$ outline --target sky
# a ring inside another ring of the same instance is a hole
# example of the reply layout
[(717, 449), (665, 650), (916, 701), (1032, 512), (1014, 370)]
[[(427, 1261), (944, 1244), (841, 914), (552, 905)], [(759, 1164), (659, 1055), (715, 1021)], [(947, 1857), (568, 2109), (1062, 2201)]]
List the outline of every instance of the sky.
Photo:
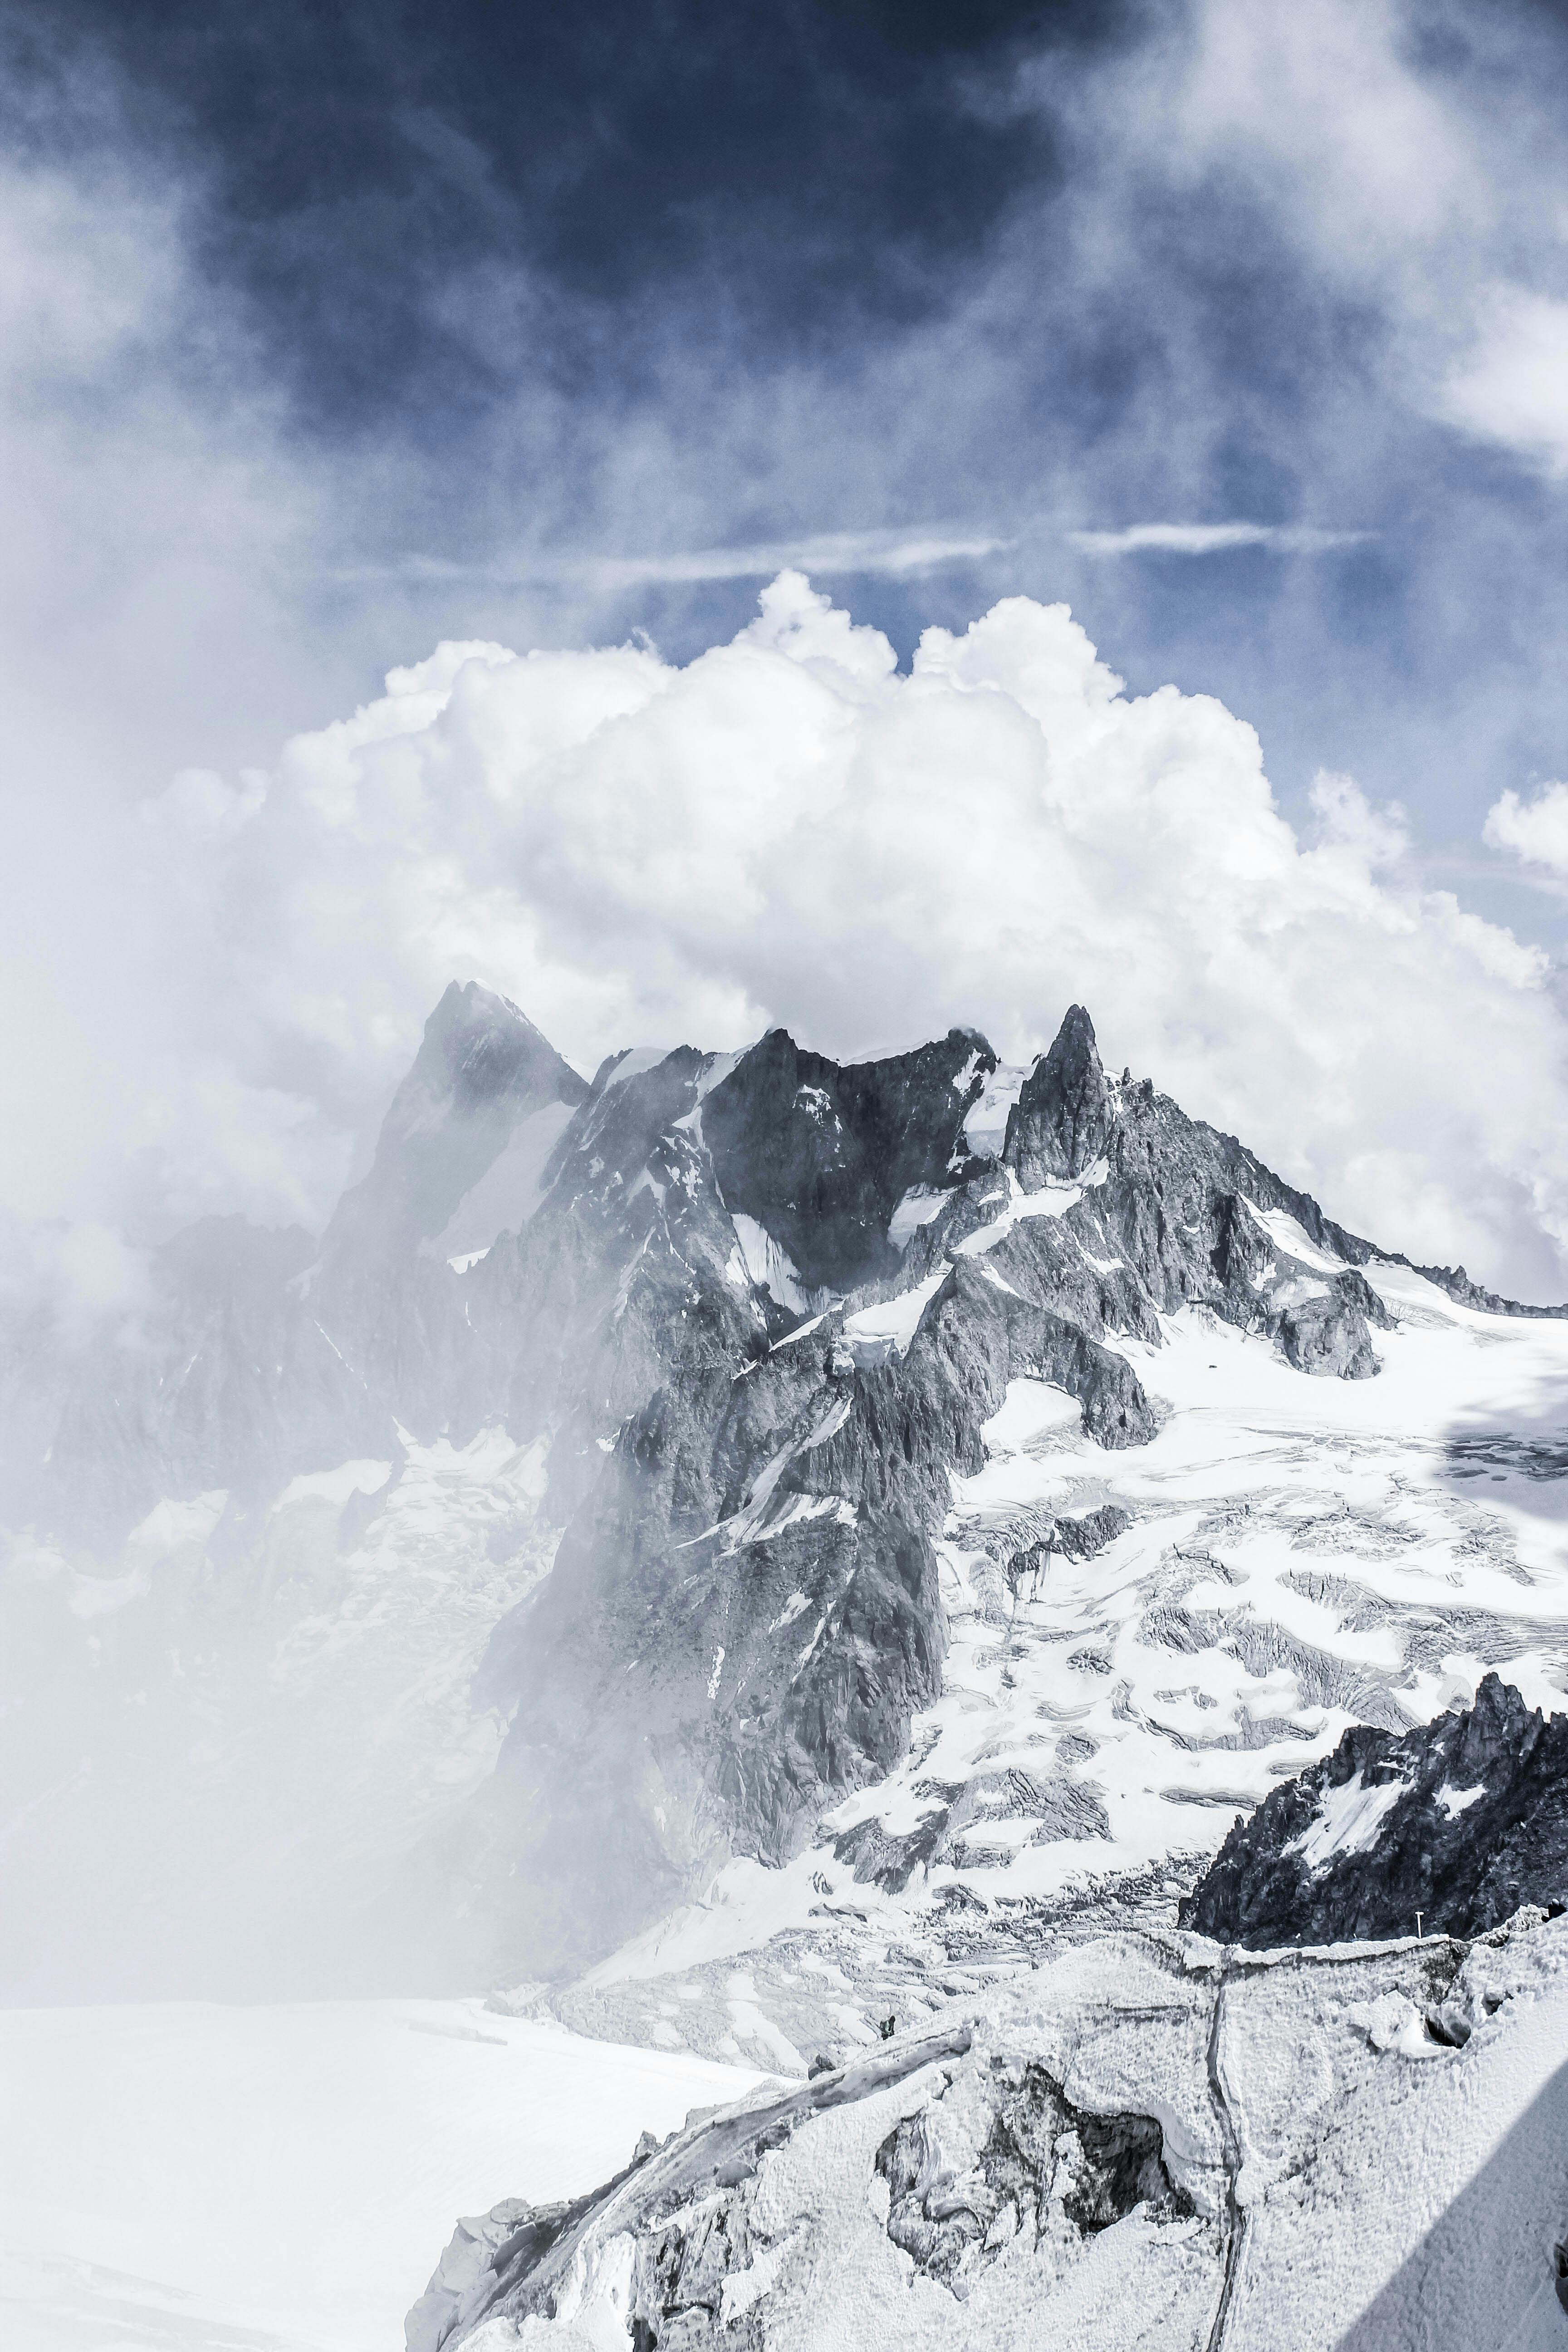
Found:
[(1568, 1055), (1561, 974), (1567, 884), (1568, 18), (1555, 6), (1209, 0), (1105, 6), (696, 5), (342, 7), (0, 4), (0, 645), (6, 732), (0, 905), (0, 1202), (16, 1221), (68, 1220), (88, 1288), (194, 1214), (322, 1221), (448, 978), (480, 977), (515, 995), (582, 1067), (622, 1042), (737, 1044), (773, 1021), (846, 1055), (969, 1020), (1024, 1055), (1080, 996), (1124, 1057), (1383, 1238), (1538, 1297), (1568, 1296)]

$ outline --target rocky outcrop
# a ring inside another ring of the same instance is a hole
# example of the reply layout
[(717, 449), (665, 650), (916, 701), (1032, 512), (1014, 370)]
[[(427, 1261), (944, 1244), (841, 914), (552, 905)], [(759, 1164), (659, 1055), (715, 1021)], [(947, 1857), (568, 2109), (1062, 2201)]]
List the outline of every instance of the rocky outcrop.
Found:
[(1008, 1118), (1002, 1158), (1026, 1193), (1046, 1184), (1069, 1182), (1088, 1171), (1104, 1153), (1115, 1127), (1115, 1102), (1101, 1065), (1092, 1024), (1083, 1006), (1071, 1005), (1048, 1052), (1037, 1060)]
[(1172, 2179), (1163, 2161), (1163, 2132), (1154, 2117), (1134, 2114), (1100, 2115), (1079, 2108), (1038, 2061), (1008, 2063), (994, 2061), (984, 2138), (970, 2113), (957, 2133), (944, 2132), (947, 2103), (940, 2099), (897, 2126), (876, 2151), (876, 2174), (888, 2184), (888, 2236), (921, 2273), (961, 2294), (1022, 2234), (1026, 2244), (1089, 2239), (1139, 2210), (1155, 2225), (1194, 2216), (1193, 2200)]
[(784, 1030), (773, 1030), (741, 1058), (703, 1101), (702, 1133), (725, 1205), (760, 1223), (794, 1266), (805, 1291), (843, 1291), (898, 1274), (901, 1255), (888, 1232), (900, 1201), (910, 1194), (955, 1191), (980, 1165), (963, 1140), (964, 1121), (997, 1066), (994, 1054), (979, 1033), (956, 1028), (941, 1041), (886, 1060), (843, 1066), (799, 1048)]
[(1469, 1937), (1489, 1930), (1527, 1905), (1554, 1911), (1568, 1902), (1568, 1717), (1528, 1709), (1518, 1690), (1492, 1673), (1484, 1676), (1471, 1707), (1449, 1712), (1402, 1737), (1363, 1725), (1348, 1730), (1333, 1753), (1275, 1791), (1254, 1814), (1233, 1828), (1211, 1867), (1180, 1908), (1182, 1923), (1219, 1940), (1256, 1948), (1411, 1936), (1420, 1931)]
[[(911, 1716), (937, 1696), (944, 1642), (934, 1557), (956, 1469), (974, 1473), (985, 1460), (981, 1427), (1019, 1376), (1048, 1381), (1079, 1399), (1086, 1428), (1110, 1449), (1146, 1441), (1156, 1424), (1126, 1359), (960, 1257), (929, 1303), (904, 1355), (858, 1367), (840, 1309), (729, 1373), (719, 1360), (668, 1380), (628, 1423), (588, 1502), (565, 1532), (549, 1585), (493, 1639), (479, 1687), (514, 1723), (468, 1863), (484, 1890), (474, 1909), (497, 1922), (535, 1973), (580, 1966), (616, 1921), (623, 1934), (679, 1896), (680, 1878), (735, 1848), (777, 1864), (800, 1849), (825, 1807), (889, 1770), (902, 1754)], [(554, 1914), (537, 1891), (580, 1885), (585, 1853), (594, 1855), (591, 1919)], [(1074, 1528), (1068, 1548), (1094, 1539)]]
[[(1412, 1269), (1441, 1289), (1459, 1304), (1480, 1313), (1529, 1318), (1568, 1319), (1568, 1304), (1543, 1307), (1510, 1300), (1471, 1280), (1465, 1268), (1415, 1265)], [(1411, 1262), (1400, 1256), (1395, 1261), (1405, 1265)]]

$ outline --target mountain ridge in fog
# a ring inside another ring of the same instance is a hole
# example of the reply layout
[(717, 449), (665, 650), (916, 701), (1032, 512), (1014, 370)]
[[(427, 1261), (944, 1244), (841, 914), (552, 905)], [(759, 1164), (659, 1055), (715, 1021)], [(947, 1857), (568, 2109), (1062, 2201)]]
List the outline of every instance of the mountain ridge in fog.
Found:
[[(956, 1485), (984, 1471), (992, 1421), (1018, 1386), (1053, 1397), (1107, 1465), (1154, 1440), (1170, 1411), (1145, 1385), (1178, 1317), (1206, 1317), (1294, 1378), (1369, 1382), (1400, 1313), (1377, 1286), (1402, 1267), (1143, 1082), (1108, 1077), (1079, 1007), (1029, 1071), (1007, 1072), (973, 1030), (870, 1064), (839, 1066), (775, 1030), (742, 1054), (619, 1054), (584, 1081), (508, 1001), (471, 982), (442, 997), (363, 1180), (344, 1197), (321, 1242), (209, 1219), (156, 1254), (152, 1300), (117, 1341), (71, 1355), (34, 1309), (8, 1332), (7, 1782), (17, 1887), (4, 1973), (14, 1990), (464, 1984), (568, 1978), (746, 1858), (789, 1869), (836, 1807), (901, 1769), (915, 1723), (940, 1699), (952, 1615), (941, 1562)], [(1014, 1594), (1048, 1561), (1092, 1549), (1090, 1513), (1036, 1509), (996, 1567)], [(880, 1877), (917, 1881), (957, 1828), (878, 1831)], [(1486, 1302), (1458, 1276), (1438, 1276), (1458, 1315)], [(1066, 1813), (1110, 1829), (1101, 1797)]]

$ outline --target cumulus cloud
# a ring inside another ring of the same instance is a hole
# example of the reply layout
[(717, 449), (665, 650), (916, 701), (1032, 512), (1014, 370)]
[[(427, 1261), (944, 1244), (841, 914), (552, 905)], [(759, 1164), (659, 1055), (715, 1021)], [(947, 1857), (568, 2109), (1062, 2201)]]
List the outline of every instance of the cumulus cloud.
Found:
[[(1215, 699), (1168, 688), (1131, 698), (1065, 607), (1007, 598), (960, 633), (928, 628), (906, 674), (885, 639), (786, 572), (763, 593), (757, 620), (682, 667), (644, 645), (520, 656), (494, 643), (446, 645), (351, 717), (290, 740), (269, 774), (226, 799), (184, 780), (151, 817), (207, 925), (191, 1072), (226, 1071), (253, 1106), (287, 1072), (300, 1153), (275, 1106), (258, 1153), (236, 1107), (202, 1140), (257, 1195), (256, 1165), (285, 1167), (289, 1206), (313, 1175), (325, 1213), (331, 1131), (397, 1077), (445, 982), (477, 973), (515, 998), (583, 1067), (625, 1043), (740, 1045), (775, 1021), (839, 1055), (904, 1045), (967, 1020), (1014, 1057), (1043, 1045), (1070, 999), (1091, 1006), (1106, 1051), (1247, 1140), (1352, 1223), (1418, 1256), (1457, 1257), (1529, 1290), (1561, 1283), (1557, 1250), (1568, 1238), (1568, 1102), (1563, 1034), (1542, 954), (1413, 878), (1402, 812), (1373, 807), (1346, 776), (1319, 778), (1312, 838), (1297, 835), (1274, 803), (1255, 731)], [(190, 1137), (203, 1112), (188, 1087), (170, 1123)]]
[[(1552, 740), (1557, 526), (1533, 483), (1479, 537), (1433, 470), (1445, 451), (1489, 481), (1479, 437), (1550, 475), (1566, 152), (1524, 18), (1473, 15), (1458, 50), (1413, 40), (1393, 0), (1200, 1), (1098, 61), (1028, 58), (984, 104), (1046, 116), (1065, 171), (1026, 184), (904, 327), (763, 350), (691, 331), (699, 307), (616, 312), (636, 346), (614, 399), (554, 385), (537, 354), (554, 346), (551, 310), (500, 247), (470, 277), (442, 281), (473, 421), (442, 410), (422, 442), (354, 432), (312, 445), (258, 361), (251, 315), (205, 276), (204, 187), (175, 182), (110, 122), (64, 162), (0, 165), (0, 626), (16, 842), (0, 875), (0, 1197), (141, 1234), (209, 1209), (316, 1222), (325, 1213), (447, 979), (478, 973), (516, 995), (582, 1063), (631, 1038), (737, 1042), (779, 1018), (841, 1051), (903, 1043), (967, 1017), (1019, 1052), (1087, 998), (1110, 1050), (1247, 1136), (1352, 1219), (1538, 1293), (1556, 1285), (1561, 1041), (1542, 962), (1451, 898), (1422, 891), (1405, 842), (1458, 773), (1481, 777), (1469, 829), (1502, 784), (1546, 755), (1515, 731), (1521, 701)], [(1094, 598), (1101, 634), (1141, 678), (1253, 680), (1233, 708), (1268, 711), (1281, 773), (1306, 776), (1321, 757), (1398, 782), (1409, 824), (1344, 779), (1321, 779), (1300, 834), (1282, 820), (1248, 729), (1216, 701), (1120, 695), (1050, 597)], [(1248, 519), (1203, 524), (1121, 516), (1329, 516), (1377, 532), (1390, 601), (1346, 607), (1338, 567), (1281, 563), (1244, 611), (1223, 575), (1136, 561), (1250, 547), (1306, 555), (1358, 535)], [(785, 562), (877, 581), (877, 617), (949, 621), (900, 676), (889, 650), (782, 587), (732, 643), (738, 599), (710, 592)], [(1543, 802), (1495, 801), (1492, 845), (1555, 872)], [(519, 655), (510, 646), (603, 643), (639, 621), (707, 653), (663, 660), (648, 645)], [(353, 711), (390, 656), (450, 640)], [(1522, 554), (1518, 516), (1538, 494), (1544, 531)], [(1477, 711), (1495, 709), (1486, 759), (1470, 756)], [(962, 623), (1003, 585), (1038, 592)], [(1330, 681), (1289, 740), (1291, 698)]]
[(1549, 782), (1528, 802), (1510, 790), (1501, 794), (1488, 812), (1482, 835), (1489, 845), (1510, 853), (1531, 865), (1560, 877), (1568, 877), (1568, 784)]

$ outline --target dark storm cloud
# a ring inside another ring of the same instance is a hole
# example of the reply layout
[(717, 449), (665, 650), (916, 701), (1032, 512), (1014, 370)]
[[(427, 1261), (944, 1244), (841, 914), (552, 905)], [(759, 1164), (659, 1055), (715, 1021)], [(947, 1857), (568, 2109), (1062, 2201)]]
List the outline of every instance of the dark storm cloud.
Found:
[(1130, 5), (902, 7), (883, 0), (831, 8), (796, 0), (763, 11), (701, 0), (599, 0), (593, 7), (219, 5), (70, 5), (13, 22), (21, 72), (66, 93), (86, 58), (113, 60), (128, 131), (202, 175), (202, 266), (226, 286), (242, 288), (306, 415), (326, 430), (397, 413), (431, 430), (454, 410), (482, 410), (519, 356), (506, 331), (504, 293), (479, 339), (441, 298), (455, 280), (527, 277), (533, 300), (513, 324), (532, 370), (566, 391), (633, 385), (672, 303), (722, 331), (728, 352), (827, 352), (922, 319), (979, 256), (997, 223), (1024, 194), (1060, 181), (1061, 154), (1048, 119), (1005, 104), (1006, 76), (1022, 49), (1076, 62), (1136, 39), (1140, 13)]

